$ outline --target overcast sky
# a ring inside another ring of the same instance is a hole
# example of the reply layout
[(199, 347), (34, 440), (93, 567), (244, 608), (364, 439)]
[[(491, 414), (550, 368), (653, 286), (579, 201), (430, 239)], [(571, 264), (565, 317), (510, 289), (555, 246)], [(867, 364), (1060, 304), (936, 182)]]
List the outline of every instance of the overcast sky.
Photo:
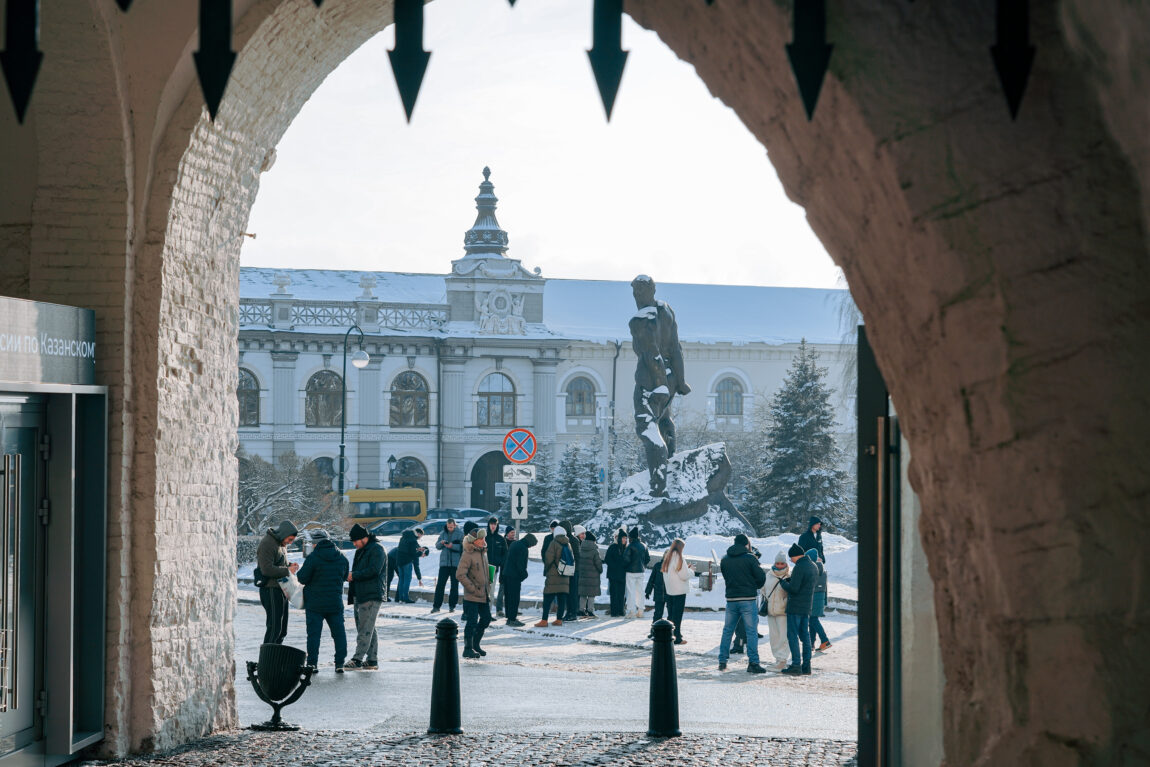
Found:
[(520, 0), (512, 10), (505, 0), (438, 0), (426, 8), (425, 47), (433, 53), (410, 126), (406, 122), (385, 51), (394, 44), (390, 29), (368, 42), (333, 72), (306, 104), (278, 146), (276, 165), (263, 176), (248, 228), (258, 239), (244, 239), (242, 263), (247, 266), (353, 269), (445, 273), (462, 253), (462, 237), (475, 218), (474, 202), (484, 165), (491, 166), (500, 223), (510, 236), (509, 256), (549, 277), (626, 280), (645, 272), (659, 281), (843, 288), (839, 273), (806, 222), (803, 210), (787, 200), (765, 151), (727, 107), (711, 96), (691, 66), (682, 62), (653, 34), (625, 19), (623, 44), (630, 52), (611, 122), (607, 122), (584, 49), (590, 47), (592, 0)]

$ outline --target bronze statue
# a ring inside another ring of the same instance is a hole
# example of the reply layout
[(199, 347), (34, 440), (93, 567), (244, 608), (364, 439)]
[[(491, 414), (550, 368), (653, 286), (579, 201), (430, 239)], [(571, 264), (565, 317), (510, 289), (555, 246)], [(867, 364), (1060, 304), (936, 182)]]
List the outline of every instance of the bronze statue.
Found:
[(666, 463), (675, 450), (675, 428), (670, 413), (670, 405), (675, 394), (687, 395), (691, 390), (684, 377), (682, 353), (674, 313), (668, 304), (655, 298), (655, 284), (651, 276), (639, 275), (630, 283), (638, 310), (629, 322), (633, 348), (637, 358), (634, 394), (634, 408), (637, 434), (645, 449), (650, 477), (650, 495), (666, 496)]

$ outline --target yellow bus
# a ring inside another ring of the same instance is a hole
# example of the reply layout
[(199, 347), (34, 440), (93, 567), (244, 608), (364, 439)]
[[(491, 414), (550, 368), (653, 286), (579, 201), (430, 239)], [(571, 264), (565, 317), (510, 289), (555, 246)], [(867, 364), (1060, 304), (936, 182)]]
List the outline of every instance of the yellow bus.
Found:
[(359, 524), (377, 534), (389, 535), (398, 533), (426, 519), (427, 508), (425, 492), (421, 489), (407, 487), (390, 489), (353, 489), (346, 492), (350, 514), (344, 521), (345, 528), (349, 529), (354, 524)]

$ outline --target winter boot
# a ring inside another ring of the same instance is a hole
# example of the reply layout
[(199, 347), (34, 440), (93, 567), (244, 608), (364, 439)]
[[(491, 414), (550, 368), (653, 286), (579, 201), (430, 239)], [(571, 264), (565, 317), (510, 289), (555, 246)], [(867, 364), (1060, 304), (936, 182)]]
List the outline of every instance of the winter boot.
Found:
[(481, 657), (473, 648), (473, 640), (472, 636), (465, 632), (464, 639), (464, 650), (462, 654), (464, 658), (476, 659)]
[(472, 641), (472, 650), (481, 657), (485, 656), (488, 654), (479, 646), (486, 628), (481, 630), (477, 629)]

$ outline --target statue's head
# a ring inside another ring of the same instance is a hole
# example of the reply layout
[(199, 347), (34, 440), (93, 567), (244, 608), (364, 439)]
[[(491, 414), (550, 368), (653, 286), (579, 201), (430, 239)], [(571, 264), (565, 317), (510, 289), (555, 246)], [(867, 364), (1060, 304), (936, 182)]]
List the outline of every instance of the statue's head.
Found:
[(655, 305), (655, 299), (654, 297), (656, 288), (654, 280), (649, 276), (641, 274), (632, 280), (631, 284), (636, 304), (638, 308)]

